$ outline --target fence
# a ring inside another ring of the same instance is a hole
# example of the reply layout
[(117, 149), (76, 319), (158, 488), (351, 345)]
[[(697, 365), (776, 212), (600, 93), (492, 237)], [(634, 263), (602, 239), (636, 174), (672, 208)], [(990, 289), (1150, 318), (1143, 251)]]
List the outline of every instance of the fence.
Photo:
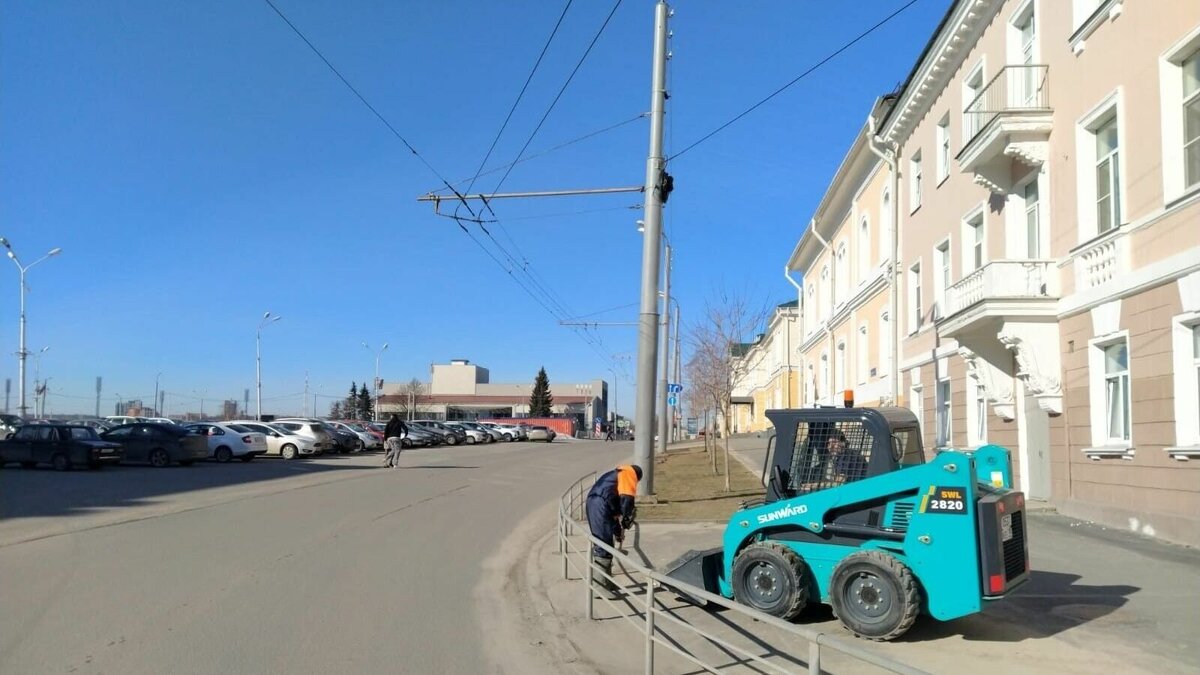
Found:
[[(664, 647), (708, 672), (717, 673), (723, 668), (752, 662), (772, 672), (787, 673), (802, 672), (771, 660), (764, 655), (735, 644), (715, 631), (701, 628), (674, 615), (657, 598), (667, 588), (719, 606), (779, 630), (787, 637), (804, 639), (808, 645), (807, 660), (787, 659), (811, 674), (821, 674), (822, 649), (830, 650), (889, 672), (910, 675), (929, 675), (926, 672), (878, 655), (849, 640), (781, 620), (701, 589), (667, 577), (648, 566), (590, 536), (585, 514), (586, 495), (596, 477), (594, 473), (582, 477), (567, 489), (560, 498), (557, 531), (563, 578), (569, 580), (572, 569), (584, 583), (586, 618), (594, 619), (596, 594), (593, 587), (596, 573), (618, 585), (617, 578), (597, 569), (591, 562), (591, 547), (598, 546), (611, 554), (635, 584), (622, 589), (629, 606), (634, 601), (630, 589), (644, 591), (644, 604), (631, 616), (623, 615), (644, 637), (644, 674), (651, 675), (655, 672), (655, 652), (657, 646)], [(728, 655), (739, 655), (735, 663), (722, 665), (704, 661), (667, 633), (670, 628), (702, 638)], [(790, 657), (789, 653), (781, 649), (771, 649), (775, 657)], [(624, 613), (615, 601), (601, 597), (611, 606)], [(582, 548), (576, 547), (576, 542), (583, 542)]]

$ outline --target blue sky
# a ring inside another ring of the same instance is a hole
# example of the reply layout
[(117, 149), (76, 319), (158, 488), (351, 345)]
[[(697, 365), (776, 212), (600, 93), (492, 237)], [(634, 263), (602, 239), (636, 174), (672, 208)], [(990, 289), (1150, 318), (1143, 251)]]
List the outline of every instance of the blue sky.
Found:
[[(158, 371), (172, 413), (231, 398), (254, 386), (254, 333), (264, 310), (283, 316), (263, 334), (264, 412), (298, 412), (307, 370), (313, 390), (332, 396), (373, 375), (374, 357), (360, 343), (391, 343), (381, 365), (385, 380), (427, 379), (430, 364), (463, 357), (491, 368), (493, 382), (530, 381), (543, 364), (555, 383), (611, 378), (610, 364), (530, 297), (455, 224), (414, 199), (440, 184), (322, 64), (263, 1), (251, 0), (192, 2), (11, 0), (0, 5), (0, 230), (26, 263), (58, 245), (65, 251), (28, 274), (28, 347), (50, 346), (40, 365), (51, 386), (50, 412), (87, 412), (93, 408), (95, 376), (104, 377), (103, 414), (120, 396), (151, 398)], [(921, 0), (885, 27), (751, 115), (671, 164), (676, 186), (665, 215), (676, 254), (673, 287), (688, 322), (720, 282), (777, 302), (793, 296), (780, 270), (873, 100), (901, 83), (950, 0)], [(431, 2), (275, 0), (283, 11), (438, 171), (453, 180), (473, 175), (563, 6), (558, 2)], [(667, 152), (680, 149), (784, 83), (902, 4), (901, 0), (830, 2), (679, 2), (672, 24)], [(576, 316), (637, 301), (641, 243), (635, 227), (639, 194), (499, 202), (492, 232)], [(653, 2), (625, 1), (533, 143), (530, 154), (630, 118), (647, 109)], [(635, 185), (643, 179), (648, 126), (643, 119), (515, 167), (504, 190)], [(613, 5), (576, 1), (488, 165), (510, 163)], [(17, 269), (0, 264), (0, 353), (0, 378), (17, 378)], [(635, 331), (618, 328), (600, 332), (604, 352), (629, 357), (615, 366), (633, 375)], [(633, 382), (621, 380), (619, 408), (632, 410)], [(631, 306), (594, 320), (634, 320)], [(475, 191), (493, 190), (499, 173), (480, 179)]]

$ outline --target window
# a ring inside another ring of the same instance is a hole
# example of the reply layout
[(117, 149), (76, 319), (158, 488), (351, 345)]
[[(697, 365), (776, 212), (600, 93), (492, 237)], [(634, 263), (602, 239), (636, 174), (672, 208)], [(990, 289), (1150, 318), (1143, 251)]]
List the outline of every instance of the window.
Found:
[(859, 421), (843, 421), (835, 423), (823, 422), (800, 422), (797, 427), (791, 465), (788, 474), (788, 488), (797, 493), (806, 493), (839, 485), (867, 477), (873, 440), (865, 425)]
[(830, 381), (829, 358), (828, 352), (821, 355), (821, 379), (818, 394), (818, 398), (825, 397), (831, 402), (833, 401), (829, 385)]
[(938, 245), (935, 251), (935, 260), (936, 270), (934, 276), (935, 305), (940, 313), (944, 311), (946, 299), (946, 292), (951, 284), (951, 267), (950, 242), (947, 240)]
[(868, 381), (869, 375), (869, 338), (867, 325), (861, 325), (858, 331), (856, 347), (856, 362), (857, 377), (856, 381), (860, 384), (864, 384)]
[(808, 334), (815, 330), (817, 322), (817, 302), (816, 295), (815, 280), (808, 288), (808, 300), (806, 304), (804, 316), (806, 324), (808, 325)]
[(937, 447), (949, 447), (952, 443), (952, 415), (950, 385), (950, 379), (942, 379), (938, 381), (935, 396), (937, 432), (937, 438), (936, 443)]
[(963, 116), (963, 145), (969, 143), (980, 130), (979, 125), (981, 114), (972, 111), (977, 104), (976, 100), (983, 90), (984, 82), (983, 64), (981, 62), (964, 81), (963, 92), (964, 111)]
[(937, 126), (937, 180), (939, 185), (946, 180), (949, 174), (950, 152), (949, 117), (949, 112), (939, 122)]
[(847, 383), (846, 371), (847, 355), (846, 344), (844, 341), (840, 341), (837, 346), (836, 363), (836, 380), (835, 399), (848, 388)]
[(867, 281), (870, 277), (871, 263), (871, 248), (870, 229), (868, 220), (865, 215), (861, 220), (860, 224), (858, 242), (858, 256), (859, 278), (860, 283)]
[(1016, 100), (1025, 107), (1035, 107), (1037, 103), (1038, 87), (1038, 69), (1034, 68), (1036, 33), (1036, 20), (1032, 1), (1027, 10), (1016, 22), (1015, 27), (1018, 33), (1019, 51), (1017, 63), (1021, 66), (1020, 76), (1015, 83), (1019, 88)]
[(1200, 185), (1200, 49), (1184, 60), (1181, 67), (1183, 80), (1184, 158), (1184, 184), (1187, 189)]
[(968, 400), (967, 407), (968, 443), (969, 447), (978, 447), (987, 443), (987, 402), (986, 391), (980, 382), (968, 378), (967, 384)]
[(1025, 207), (1027, 258), (1032, 259), (1038, 259), (1042, 257), (1041, 240), (1040, 202), (1038, 181), (1036, 177), (1026, 185), (1023, 192)]
[(887, 311), (881, 313), (879, 322), (878, 343), (880, 368), (877, 375), (882, 378), (890, 374), (891, 364), (891, 336), (889, 318)]
[(1200, 314), (1191, 313), (1174, 317), (1172, 333), (1173, 349), (1174, 408), (1177, 446), (1193, 448), (1200, 456)]
[(910, 161), (910, 210), (915, 211), (920, 207), (922, 200), (922, 157), (919, 150)]
[(911, 267), (909, 271), (909, 333), (916, 333), (921, 327), (923, 316), (921, 289), (921, 266), (919, 262)]
[(880, 238), (880, 250), (879, 259), (881, 262), (891, 256), (892, 252), (892, 231), (893, 215), (890, 192), (885, 190), (882, 195), (881, 200), (880, 223), (881, 227)]
[[(923, 418), (923, 386), (918, 382), (914, 382), (910, 384), (909, 397), (909, 406), (917, 421), (920, 428), (926, 429)], [(914, 370), (914, 374), (920, 371)]]
[(985, 233), (983, 212), (979, 212), (969, 217), (964, 223), (964, 230), (963, 245), (964, 249), (963, 262), (963, 275), (965, 276), (983, 266), (985, 259)]
[(1103, 347), (1104, 363), (1104, 375), (1105, 409), (1107, 425), (1107, 436), (1109, 441), (1130, 441), (1130, 385), (1127, 342), (1123, 341)]
[(847, 301), (848, 290), (850, 281), (850, 275), (847, 244), (843, 241), (838, 245), (835, 262), (836, 267), (835, 272), (836, 277), (835, 284), (835, 306), (840, 306)]
[[(820, 308), (818, 313), (821, 320), (825, 320), (828, 318), (829, 308), (827, 305), (828, 292), (823, 292), (818, 296), (818, 300)], [(820, 284), (823, 289), (828, 287), (829, 281), (829, 270), (828, 266), (824, 266), (821, 271), (820, 278)]]
[(1116, 117), (1114, 115), (1094, 130), (1096, 153), (1096, 206), (1098, 233), (1107, 232), (1120, 224), (1119, 140)]

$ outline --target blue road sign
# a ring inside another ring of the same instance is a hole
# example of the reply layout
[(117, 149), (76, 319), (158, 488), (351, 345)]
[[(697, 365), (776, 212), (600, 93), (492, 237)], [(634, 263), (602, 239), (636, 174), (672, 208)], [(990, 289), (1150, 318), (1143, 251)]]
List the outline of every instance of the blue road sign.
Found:
[(669, 396), (667, 401), (668, 405), (672, 406), (676, 406), (678, 400), (676, 396)]
[(676, 383), (668, 383), (668, 393), (673, 394), (677, 394), (682, 393), (683, 389), (683, 385)]

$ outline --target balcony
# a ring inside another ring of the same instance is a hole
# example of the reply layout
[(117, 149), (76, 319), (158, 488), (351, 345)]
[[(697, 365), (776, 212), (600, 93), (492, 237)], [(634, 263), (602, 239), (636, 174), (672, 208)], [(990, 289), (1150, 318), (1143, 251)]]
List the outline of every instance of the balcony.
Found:
[(1075, 292), (1088, 291), (1128, 272), (1131, 268), (1130, 263), (1129, 238), (1127, 232), (1121, 228), (1115, 228), (1073, 252), (1075, 273)]
[(974, 174), (974, 181), (996, 194), (1005, 195), (1012, 189), (1012, 175), (1025, 172), (1014, 170), (1014, 161), (1031, 168), (1040, 166), (1046, 158), (1050, 133), (1052, 129), (1052, 110), (1049, 103), (1048, 65), (1005, 65), (964, 108), (963, 133), (965, 143), (957, 158), (961, 171)]
[(1006, 320), (1055, 318), (1059, 291), (1057, 274), (1058, 270), (1052, 260), (1003, 260), (989, 263), (946, 289), (943, 309), (937, 318), (939, 331), (945, 338), (980, 332), (995, 335)]

